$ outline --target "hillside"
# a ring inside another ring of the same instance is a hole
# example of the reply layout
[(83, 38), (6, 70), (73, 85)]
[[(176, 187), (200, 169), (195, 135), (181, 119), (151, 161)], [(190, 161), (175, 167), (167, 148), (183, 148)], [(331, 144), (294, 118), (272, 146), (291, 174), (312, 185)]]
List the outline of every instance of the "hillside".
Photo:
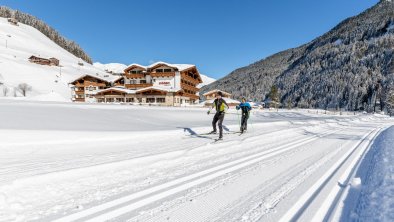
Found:
[(92, 60), (88, 54), (84, 52), (84, 50), (77, 44), (73, 41), (68, 40), (61, 35), (54, 29), (41, 20), (31, 15), (15, 10), (9, 8), (4, 6), (0, 6), (0, 17), (9, 18), (14, 18), (18, 21), (24, 24), (31, 26), (35, 28), (45, 35), (57, 44), (72, 54), (80, 58), (88, 63), (92, 64)]
[(113, 63), (103, 64), (99, 62), (96, 62), (92, 65), (100, 69), (108, 72), (119, 73), (124, 73), (124, 69), (128, 68), (127, 67), (127, 65), (118, 63)]
[[(15, 89), (20, 83), (26, 83), (32, 86), (32, 91), (27, 94), (28, 98), (34, 100), (42, 100), (71, 101), (71, 92), (68, 84), (71, 80), (75, 79), (84, 74), (98, 75), (104, 78), (112, 78), (113, 76), (83, 61), (70, 53), (55, 43), (38, 30), (32, 27), (21, 23), (17, 26), (11, 24), (4, 18), (0, 18), (0, 83), (0, 98), (5, 97), (14, 97), (16, 92), (16, 97), (22, 97), (21, 93)], [(54, 57), (60, 60), (60, 66), (50, 66), (40, 65), (29, 62), (28, 58), (33, 55), (46, 58)], [(5, 96), (4, 89), (8, 90)]]
[(393, 57), (394, 43), (394, 1), (381, 0), (377, 5), (354, 17), (345, 20), (328, 32), (309, 43), (294, 49), (290, 49), (279, 53), (245, 67), (233, 71), (229, 75), (202, 89), (204, 92), (216, 88), (222, 89), (231, 92), (235, 98), (242, 95), (258, 101), (265, 100), (273, 84), (280, 88), (281, 103), (287, 106), (333, 109), (360, 110), (374, 111), (387, 108), (389, 97), (394, 85), (394, 61)]

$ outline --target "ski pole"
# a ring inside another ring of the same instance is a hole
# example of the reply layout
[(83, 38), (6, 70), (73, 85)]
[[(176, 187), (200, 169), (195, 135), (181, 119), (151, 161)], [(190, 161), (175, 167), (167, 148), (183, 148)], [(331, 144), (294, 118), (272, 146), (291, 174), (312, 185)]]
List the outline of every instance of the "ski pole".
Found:
[(238, 117), (239, 129), (241, 126), (240, 121), (240, 117), (238, 113), (238, 109), (237, 111), (237, 115)]
[(253, 113), (252, 111), (252, 115), (249, 115), (250, 119), (250, 124), (252, 127), (252, 131), (254, 132), (255, 131), (254, 128), (252, 121), (252, 117)]

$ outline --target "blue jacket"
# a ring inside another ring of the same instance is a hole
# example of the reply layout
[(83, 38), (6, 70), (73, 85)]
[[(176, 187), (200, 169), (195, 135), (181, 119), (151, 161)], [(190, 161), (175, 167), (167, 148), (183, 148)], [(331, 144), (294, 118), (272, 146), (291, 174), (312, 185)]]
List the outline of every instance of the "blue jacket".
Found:
[(239, 103), (241, 104), (237, 106), (236, 107), (237, 110), (241, 109), (242, 111), (242, 113), (249, 113), (249, 112), (252, 108), (250, 104), (247, 102), (243, 103)]

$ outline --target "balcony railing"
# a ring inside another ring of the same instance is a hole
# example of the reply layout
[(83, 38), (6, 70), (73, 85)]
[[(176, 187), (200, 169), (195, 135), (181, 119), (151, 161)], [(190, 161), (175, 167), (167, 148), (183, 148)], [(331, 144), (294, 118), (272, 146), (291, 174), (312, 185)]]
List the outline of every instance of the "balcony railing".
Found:
[(83, 83), (79, 83), (75, 84), (76, 87), (80, 87), (95, 86), (100, 86), (105, 87), (106, 85), (105, 83), (101, 83), (93, 82), (86, 81)]
[(129, 89), (133, 89), (144, 88), (149, 87), (154, 85), (152, 84), (144, 83), (142, 84), (125, 84), (125, 87)]
[(200, 89), (194, 86), (191, 86), (187, 84), (183, 83), (181, 83), (181, 88), (189, 90), (198, 92)]
[(181, 78), (185, 80), (195, 84), (199, 84), (199, 80), (197, 79), (192, 78), (194, 77), (188, 76), (188, 75), (183, 73), (181, 76)]
[(199, 99), (199, 96), (195, 95), (196, 94), (183, 93), (184, 98), (185, 97), (188, 97), (192, 99)]
[(80, 95), (84, 95), (86, 93), (83, 91), (75, 91), (75, 94)]
[(175, 72), (156, 72), (154, 73), (153, 73), (148, 74), (152, 77), (173, 77), (175, 76)]
[(127, 73), (126, 75), (125, 73), (125, 77), (131, 79), (141, 79), (145, 78), (145, 75), (143, 74), (131, 74)]
[(74, 98), (73, 100), (76, 102), (85, 102), (85, 98)]

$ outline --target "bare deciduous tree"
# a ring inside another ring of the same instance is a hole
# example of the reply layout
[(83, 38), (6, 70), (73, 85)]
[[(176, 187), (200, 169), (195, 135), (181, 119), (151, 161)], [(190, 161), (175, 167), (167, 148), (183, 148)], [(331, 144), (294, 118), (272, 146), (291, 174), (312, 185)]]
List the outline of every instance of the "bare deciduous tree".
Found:
[(21, 92), (24, 97), (26, 97), (27, 92), (32, 90), (32, 87), (26, 83), (22, 83), (18, 85), (18, 88), (20, 92)]
[(2, 93), (3, 91), (3, 96), (6, 97), (9, 91), (9, 88), (8, 87), (4, 85), (3, 88)]

